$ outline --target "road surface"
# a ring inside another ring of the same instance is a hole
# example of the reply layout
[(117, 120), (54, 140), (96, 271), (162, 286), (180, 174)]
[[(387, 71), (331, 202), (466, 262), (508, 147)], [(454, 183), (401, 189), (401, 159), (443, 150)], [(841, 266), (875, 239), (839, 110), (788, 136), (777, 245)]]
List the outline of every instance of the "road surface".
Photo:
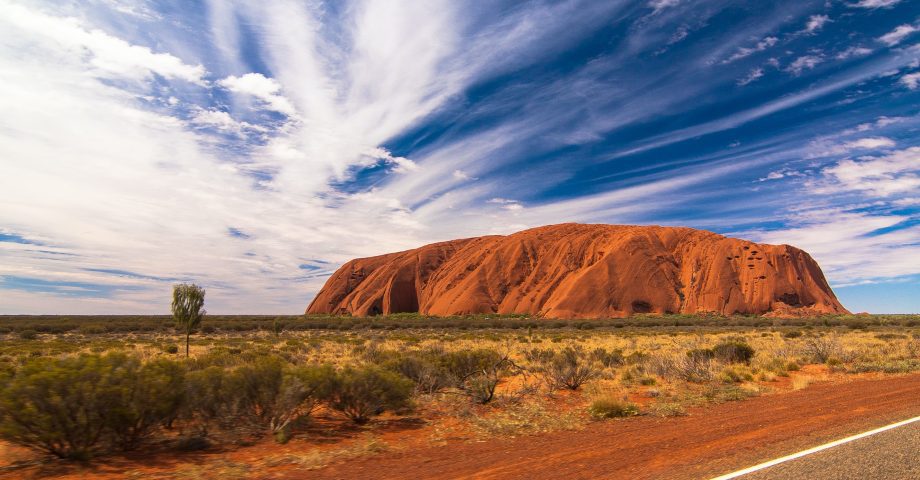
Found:
[(920, 479), (920, 422), (915, 422), (785, 462), (739, 477), (739, 480), (845, 480), (856, 479), (915, 480)]

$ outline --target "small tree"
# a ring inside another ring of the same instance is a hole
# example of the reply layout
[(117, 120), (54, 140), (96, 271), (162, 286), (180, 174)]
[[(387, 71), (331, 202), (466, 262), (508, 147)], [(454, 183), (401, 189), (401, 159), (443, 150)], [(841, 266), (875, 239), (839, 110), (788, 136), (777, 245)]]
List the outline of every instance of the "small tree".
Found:
[(189, 357), (189, 339), (190, 335), (200, 324), (202, 319), (206, 312), (202, 308), (204, 304), (205, 293), (204, 289), (194, 284), (176, 284), (173, 289), (172, 312), (177, 328), (185, 332), (186, 338), (186, 356)]

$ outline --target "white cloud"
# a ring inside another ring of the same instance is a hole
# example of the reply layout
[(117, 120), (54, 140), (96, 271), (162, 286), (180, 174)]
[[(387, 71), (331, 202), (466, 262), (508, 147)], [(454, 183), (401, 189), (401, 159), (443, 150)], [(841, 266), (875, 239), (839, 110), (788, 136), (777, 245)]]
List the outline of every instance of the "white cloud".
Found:
[(413, 161), (403, 157), (393, 157), (392, 161), (397, 166), (392, 170), (397, 173), (408, 173), (419, 169), (418, 165)]
[(804, 70), (813, 68), (824, 60), (823, 56), (819, 55), (807, 55), (799, 57), (787, 66), (786, 71), (799, 76)]
[(194, 109), (190, 122), (196, 125), (215, 128), (220, 131), (234, 133), (241, 136), (248, 130), (263, 132), (267, 130), (262, 126), (254, 125), (244, 121), (240, 122), (233, 119), (229, 113), (214, 109), (204, 109), (199, 107)]
[(474, 180), (477, 178), (472, 177), (468, 174), (462, 170), (458, 169), (456, 169), (452, 172), (452, 176), (457, 179), (466, 181), (469, 180)]
[(775, 45), (778, 41), (778, 37), (768, 36), (761, 40), (753, 47), (741, 47), (732, 55), (722, 62), (724, 64), (730, 63), (740, 59), (745, 58), (755, 53), (763, 51)]
[(894, 124), (900, 123), (906, 120), (906, 117), (895, 117), (881, 116), (876, 120), (875, 125), (876, 127), (881, 128)]
[(769, 231), (742, 232), (746, 237), (761, 242), (777, 244), (789, 244), (803, 249), (816, 259), (833, 286), (875, 279), (916, 274), (916, 265), (920, 264), (920, 246), (916, 241), (920, 233), (920, 226), (907, 227), (879, 234), (878, 230), (889, 228), (908, 220), (907, 216), (860, 213), (831, 208), (819, 208), (796, 213), (788, 219), (790, 227)]
[(0, 7), (0, 22), (5, 23), (20, 34), (36, 40), (40, 40), (65, 52), (79, 56), (89, 55), (93, 74), (101, 77), (137, 80), (147, 80), (153, 73), (168, 79), (178, 79), (201, 85), (206, 83), (204, 78), (206, 71), (202, 65), (188, 65), (177, 57), (167, 53), (155, 53), (148, 47), (131, 44), (97, 29), (87, 30), (76, 18), (58, 18), (34, 11), (18, 5), (3, 3)]
[(841, 60), (847, 59), (853, 57), (858, 57), (868, 55), (872, 53), (872, 50), (868, 48), (857, 46), (851, 46), (837, 54), (834, 58)]
[(892, 139), (885, 137), (867, 137), (845, 143), (843, 147), (845, 151), (856, 149), (874, 149), (895, 147), (895, 143)]
[(784, 178), (795, 177), (802, 177), (805, 175), (802, 173), (794, 170), (788, 169), (784, 169), (780, 170), (774, 171), (769, 172), (767, 176), (758, 179), (759, 182), (763, 182), (772, 180), (776, 180)]
[(892, 204), (901, 207), (920, 206), (920, 197), (906, 197), (893, 201)]
[(867, 131), (872, 128), (872, 124), (861, 124), (854, 129), (846, 130), (837, 135), (829, 137), (813, 142), (814, 151), (807, 156), (807, 158), (818, 158), (846, 154), (855, 150), (873, 150), (893, 148), (896, 144), (895, 141), (887, 137), (866, 137), (841, 143), (834, 141), (828, 141), (841, 136), (850, 135), (859, 132)]
[(759, 179), (760, 182), (772, 180), (775, 180), (783, 178), (786, 176), (785, 172), (779, 171), (774, 171), (772, 172), (771, 172), (765, 177)]
[(218, 82), (218, 84), (234, 93), (249, 95), (261, 100), (265, 103), (266, 108), (290, 116), (297, 114), (291, 103), (284, 96), (280, 94), (281, 86), (278, 82), (259, 73), (248, 73), (239, 77), (233, 76), (226, 77)]
[(821, 29), (824, 25), (830, 21), (829, 16), (825, 15), (812, 15), (806, 24), (804, 31), (807, 33), (812, 33), (816, 31)]
[(903, 83), (907, 88), (912, 90), (917, 89), (920, 84), (920, 72), (914, 72), (916, 73), (905, 74), (899, 79), (900, 83)]
[(762, 68), (756, 68), (751, 70), (749, 74), (743, 78), (738, 80), (737, 85), (743, 86), (748, 84), (762, 77), (764, 73)]
[(883, 8), (891, 7), (901, 2), (903, 0), (861, 0), (854, 4), (848, 4), (852, 8), (864, 8), (868, 9)]
[(376, 147), (369, 150), (366, 154), (373, 158), (386, 161), (394, 166), (392, 171), (396, 173), (403, 173), (403, 174), (419, 170), (419, 167), (417, 163), (409, 159), (402, 157), (394, 156), (386, 149), (380, 147)]
[(914, 26), (909, 24), (904, 24), (897, 27), (893, 30), (878, 38), (878, 40), (890, 46), (893, 46), (899, 44), (903, 40), (914, 33), (920, 31), (920, 28)]
[(654, 9), (653, 13), (657, 13), (662, 10), (671, 7), (675, 6), (679, 4), (681, 0), (651, 0), (647, 3), (649, 7)]
[(896, 151), (882, 157), (870, 157), (857, 160), (848, 159), (840, 161), (836, 165), (826, 168), (822, 172), (829, 182), (821, 185), (817, 185), (819, 191), (830, 193), (846, 191), (861, 191), (880, 197), (889, 197), (893, 195), (918, 191), (920, 185), (920, 147), (912, 147), (907, 149)]

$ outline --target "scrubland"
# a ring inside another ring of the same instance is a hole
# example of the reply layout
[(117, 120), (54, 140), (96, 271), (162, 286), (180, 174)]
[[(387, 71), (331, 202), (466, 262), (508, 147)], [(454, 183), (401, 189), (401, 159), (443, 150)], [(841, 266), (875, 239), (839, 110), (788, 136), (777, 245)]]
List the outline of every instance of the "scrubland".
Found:
[(590, 422), (640, 415), (662, 416), (705, 415), (705, 405), (804, 388), (816, 381), (862, 375), (902, 374), (920, 370), (920, 316), (840, 316), (803, 319), (769, 319), (760, 317), (650, 316), (594, 321), (559, 321), (521, 317), (476, 316), (448, 318), (399, 315), (375, 318), (304, 317), (208, 317), (193, 338), (188, 359), (167, 317), (0, 317), (0, 474), (79, 472), (88, 465), (119, 463), (121, 472), (142, 472), (145, 457), (196, 454), (195, 461), (171, 463), (168, 476), (191, 476), (202, 467), (229, 477), (247, 477), (256, 468), (308, 470), (334, 462), (384, 451), (580, 428)]

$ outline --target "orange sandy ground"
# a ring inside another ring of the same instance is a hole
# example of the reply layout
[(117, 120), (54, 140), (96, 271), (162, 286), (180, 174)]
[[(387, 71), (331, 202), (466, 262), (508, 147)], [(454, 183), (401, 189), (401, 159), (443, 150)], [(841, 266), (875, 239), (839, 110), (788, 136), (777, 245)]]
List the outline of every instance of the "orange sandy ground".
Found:
[[(407, 476), (419, 478), (456, 478), (473, 476), (485, 478), (555, 478), (562, 472), (549, 466), (553, 457), (569, 468), (574, 468), (560, 452), (568, 448), (589, 452), (599, 437), (607, 441), (620, 430), (653, 422), (656, 429), (632, 431), (621, 441), (640, 446), (644, 436), (654, 437), (670, 424), (677, 430), (664, 447), (699, 444), (704, 436), (698, 423), (704, 419), (718, 424), (721, 418), (744, 419), (745, 409), (754, 420), (772, 406), (777, 408), (793, 402), (818, 405), (824, 400), (857, 402), (871, 392), (885, 397), (885, 388), (899, 388), (885, 400), (920, 414), (920, 375), (894, 377), (873, 374), (849, 375), (828, 372), (825, 366), (807, 366), (789, 378), (777, 377), (775, 381), (760, 384), (770, 392), (754, 399), (689, 409), (690, 416), (667, 418), (640, 417), (610, 421), (589, 422), (584, 429), (509, 438), (484, 438), (474, 432), (466, 422), (443, 410), (451, 406), (441, 402), (439, 411), (430, 406), (409, 416), (386, 415), (361, 428), (327, 413), (320, 413), (311, 425), (285, 445), (276, 444), (268, 435), (247, 446), (224, 445), (200, 452), (178, 452), (168, 444), (149, 445), (134, 453), (97, 458), (88, 464), (58, 460), (18, 447), (0, 442), (0, 478), (297, 478), (397, 478)], [(583, 412), (589, 399), (579, 392), (559, 392), (548, 400), (547, 411)], [(624, 452), (634, 459), (647, 458), (639, 465), (641, 472), (658, 472), (657, 478), (668, 477), (662, 473), (678, 463), (674, 455), (642, 457), (641, 452)], [(754, 441), (778, 450), (769, 432), (771, 422), (788, 428), (788, 422), (764, 417), (750, 436), (733, 436), (730, 442)], [(705, 465), (706, 449), (725, 455), (729, 446), (715, 438), (696, 449), (678, 449), (701, 457), (697, 463), (691, 457), (687, 462)], [(793, 377), (806, 375), (821, 382), (793, 392)], [(836, 419), (822, 413), (828, 424), (821, 432), (843, 431), (844, 417)], [(641, 390), (630, 393), (630, 400), (642, 406), (652, 400)], [(879, 417), (881, 413), (853, 404), (849, 411)], [(781, 408), (774, 414), (796, 416), (796, 409)], [(632, 478), (653, 478), (633, 470), (628, 474)], [(512, 472), (497, 467), (513, 464), (518, 463)], [(491, 407), (474, 407), (477, 414), (489, 411)], [(585, 470), (583, 478), (603, 473)], [(734, 462), (744, 467), (746, 459), (736, 458)], [(507, 455), (509, 451), (520, 452), (513, 459)], [(880, 409), (884, 402), (878, 399), (873, 403)], [(505, 454), (495, 457), (488, 454), (493, 451)], [(719, 461), (713, 471), (728, 462)], [(755, 452), (755, 444), (744, 448)], [(609, 449), (602, 457), (612, 458)], [(751, 428), (739, 423), (737, 429)]]

